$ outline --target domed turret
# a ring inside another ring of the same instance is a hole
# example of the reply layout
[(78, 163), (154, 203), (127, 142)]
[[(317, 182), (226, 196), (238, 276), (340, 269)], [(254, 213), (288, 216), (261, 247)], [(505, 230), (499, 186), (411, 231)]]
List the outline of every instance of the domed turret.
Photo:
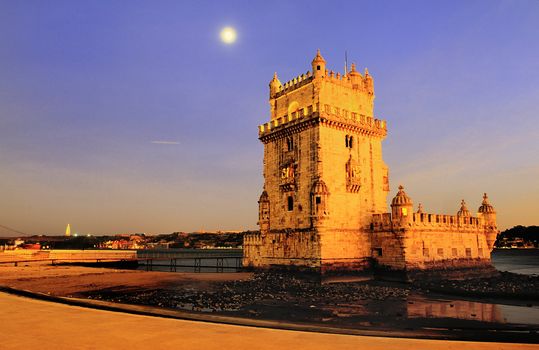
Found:
[(268, 193), (264, 190), (261, 195), (258, 202), (259, 204), (259, 219), (258, 223), (262, 234), (265, 234), (269, 227), (270, 213), (270, 203)]
[(467, 208), (466, 204), (464, 200), (462, 200), (461, 203), (461, 207), (457, 214), (457, 216), (465, 217), (469, 217), (471, 216), (470, 212)]
[(325, 218), (329, 215), (327, 204), (327, 198), (329, 194), (329, 191), (324, 181), (320, 179), (316, 179), (311, 188), (311, 210), (312, 226), (320, 226)]
[(496, 212), (494, 208), (489, 202), (488, 197), (486, 193), (484, 193), (483, 198), (482, 204), (478, 209), (478, 216), (483, 222), (486, 227), (494, 229), (497, 227), (496, 218)]
[(484, 192), (482, 204), (479, 208), (477, 212), (485, 214), (486, 213), (496, 213), (493, 206), (489, 203), (487, 194), (485, 193)]
[(492, 250), (498, 234), (496, 218), (496, 212), (493, 206), (489, 203), (488, 196), (484, 192), (482, 204), (478, 209), (478, 217), (485, 227), (487, 238), (487, 244), (490, 250)]
[(328, 190), (327, 186), (323, 180), (319, 179), (317, 179), (313, 184), (312, 188), (311, 193), (316, 194), (320, 194), (320, 195), (324, 194), (325, 195), (329, 194), (329, 190)]
[(269, 84), (270, 90), (270, 97), (274, 96), (282, 87), (282, 85), (277, 76), (277, 73), (275, 72), (273, 77)]
[(312, 62), (313, 75), (315, 79), (316, 78), (321, 77), (325, 75), (326, 66), (326, 62), (324, 58), (320, 55), (320, 50), (318, 49), (315, 57)]
[(392, 206), (398, 206), (411, 205), (412, 201), (410, 197), (404, 192), (404, 188), (401, 184), (398, 188), (399, 188), (399, 190), (397, 194), (392, 200)]
[(393, 220), (400, 221), (404, 220), (407, 221), (412, 216), (413, 212), (413, 203), (411, 199), (404, 191), (404, 187), (400, 184), (399, 190), (395, 197), (392, 200), (392, 205), (391, 203), (392, 211), (392, 216)]
[(349, 76), (354, 88), (360, 88), (361, 86), (362, 77), (360, 73), (356, 70), (356, 65), (353, 63), (352, 63), (350, 72), (348, 73), (348, 77)]

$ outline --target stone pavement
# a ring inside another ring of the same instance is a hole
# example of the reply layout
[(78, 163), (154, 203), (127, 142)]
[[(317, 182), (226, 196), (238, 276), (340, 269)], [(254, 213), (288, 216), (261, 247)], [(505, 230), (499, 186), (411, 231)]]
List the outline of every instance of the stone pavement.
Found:
[(21, 349), (52, 349), (57, 350), (70, 349), (127, 349), (131, 350), (176, 349), (231, 349), (236, 350), (251, 349), (307, 349), (311, 350), (324, 349), (416, 349), (456, 349), (461, 350), (472, 349), (476, 350), (491, 349), (539, 349), (539, 345), (427, 340), (341, 335), (269, 329), (170, 319), (121, 313), (78, 307), (32, 299), (0, 293), (0, 350)]

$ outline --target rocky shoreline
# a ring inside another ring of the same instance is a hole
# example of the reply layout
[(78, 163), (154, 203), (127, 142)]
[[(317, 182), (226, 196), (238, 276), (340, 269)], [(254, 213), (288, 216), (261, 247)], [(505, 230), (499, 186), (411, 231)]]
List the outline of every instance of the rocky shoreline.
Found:
[(414, 281), (414, 286), (427, 293), (432, 292), (438, 292), (451, 295), (481, 298), (499, 298), (504, 299), (527, 300), (531, 302), (539, 303), (539, 276), (529, 275), (524, 275), (507, 272), (500, 272), (495, 276), (484, 278), (478, 278), (458, 280), (418, 281)]

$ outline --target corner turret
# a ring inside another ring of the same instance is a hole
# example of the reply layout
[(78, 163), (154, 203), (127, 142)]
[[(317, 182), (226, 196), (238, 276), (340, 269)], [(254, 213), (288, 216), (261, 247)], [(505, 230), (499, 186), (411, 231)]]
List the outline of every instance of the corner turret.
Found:
[(478, 216), (480, 220), (484, 225), (486, 234), (487, 244), (490, 250), (494, 249), (493, 248), (499, 232), (497, 228), (496, 216), (496, 212), (493, 206), (489, 203), (487, 194), (484, 192), (482, 204), (478, 209)]
[(372, 76), (369, 73), (368, 69), (366, 68), (365, 67), (364, 78), (364, 87), (367, 92), (372, 95), (374, 95), (374, 85)]
[(262, 234), (264, 234), (269, 230), (270, 216), (270, 203), (268, 193), (264, 190), (261, 195), (258, 202), (259, 204), (259, 218), (258, 225), (260, 226), (260, 230)]
[(395, 197), (393, 198), (391, 206), (392, 210), (392, 218), (395, 223), (401, 223), (401, 224), (410, 222), (413, 215), (413, 203), (411, 199), (404, 191), (404, 187), (400, 184), (399, 190)]
[(496, 211), (495, 211), (493, 206), (489, 203), (487, 194), (485, 193), (484, 192), (482, 204), (478, 209), (478, 217), (482, 219), (485, 225), (490, 227), (495, 229), (497, 225), (496, 220)]
[(316, 179), (313, 184), (311, 188), (311, 222), (313, 227), (320, 227), (327, 218), (329, 214), (327, 205), (329, 193), (327, 186), (322, 179)]
[(312, 62), (313, 75), (315, 79), (318, 78), (325, 76), (326, 67), (326, 63), (325, 59), (321, 56), (319, 48), (315, 57)]
[(270, 92), (270, 98), (272, 98), (278, 91), (282, 89), (282, 85), (277, 76), (277, 73), (275, 72), (273, 77), (269, 84)]

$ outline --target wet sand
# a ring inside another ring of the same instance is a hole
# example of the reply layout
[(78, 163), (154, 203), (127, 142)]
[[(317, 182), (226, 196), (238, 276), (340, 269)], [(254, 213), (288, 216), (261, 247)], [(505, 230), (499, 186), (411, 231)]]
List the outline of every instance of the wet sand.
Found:
[(211, 287), (214, 283), (235, 280), (248, 279), (252, 277), (252, 273), (174, 273), (116, 269), (73, 266), (52, 266), (48, 265), (14, 266), (0, 266), (0, 286), (5, 286), (17, 289), (27, 290), (57, 296), (80, 296), (87, 292), (105, 290), (124, 292), (163, 288), (174, 289), (179, 287), (186, 288), (195, 287), (205, 290)]

